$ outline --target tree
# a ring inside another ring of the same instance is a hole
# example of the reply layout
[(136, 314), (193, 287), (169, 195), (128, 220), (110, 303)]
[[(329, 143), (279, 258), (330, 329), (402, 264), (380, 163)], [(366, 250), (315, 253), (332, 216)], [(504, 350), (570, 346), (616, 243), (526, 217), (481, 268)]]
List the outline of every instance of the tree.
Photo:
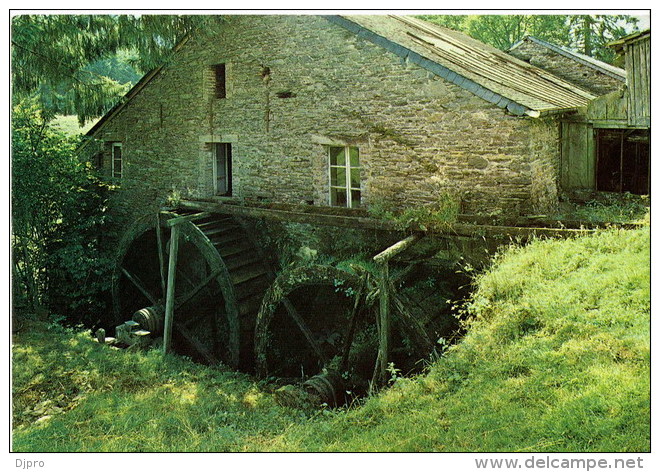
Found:
[(110, 187), (97, 178), (89, 166), (78, 159), (75, 152), (79, 139), (65, 136), (51, 127), (36, 103), (27, 101), (13, 108), (12, 152), (12, 268), (15, 307), (23, 304), (32, 310), (45, 305), (55, 314), (62, 315), (75, 322), (95, 322), (90, 316), (104, 309), (104, 293), (108, 293), (111, 267), (110, 246), (103, 244), (109, 236), (109, 218), (107, 210)]
[(75, 111), (81, 122), (91, 117), (100, 116), (127, 91), (128, 85), (112, 78), (97, 67), (99, 61), (111, 59), (118, 52), (129, 52), (135, 55), (135, 67), (142, 71), (150, 70), (165, 61), (173, 46), (198, 25), (210, 18), (200, 16), (148, 15), (21, 15), (12, 17), (11, 30), (12, 88), (14, 105), (27, 97), (36, 96), (47, 117), (64, 109)]
[(591, 56), (609, 63), (613, 62), (615, 55), (614, 51), (610, 48), (606, 47), (607, 43), (624, 36), (637, 29), (638, 19), (634, 17), (625, 15), (576, 15), (569, 17), (568, 23), (571, 45), (574, 49), (586, 55)]

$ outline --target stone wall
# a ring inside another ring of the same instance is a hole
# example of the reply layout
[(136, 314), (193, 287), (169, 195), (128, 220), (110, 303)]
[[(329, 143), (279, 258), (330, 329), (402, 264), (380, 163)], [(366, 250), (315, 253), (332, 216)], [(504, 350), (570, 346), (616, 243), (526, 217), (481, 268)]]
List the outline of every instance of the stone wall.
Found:
[(597, 96), (606, 94), (622, 88), (625, 84), (625, 80), (619, 80), (581, 63), (564, 56), (530, 40), (526, 39), (514, 49), (508, 52), (513, 56), (530, 63), (530, 64), (546, 70), (559, 77)]
[[(124, 168), (120, 195), (129, 214), (153, 213), (172, 191), (185, 197), (206, 198), (213, 195), (211, 142), (231, 142), (233, 159), (233, 197), (329, 206), (328, 145), (352, 145), (360, 149), (362, 203), (367, 206), (375, 202), (401, 208), (431, 203), (446, 191), (458, 196), (464, 213), (518, 215), (553, 207), (556, 199), (557, 125), (553, 122), (513, 116), (464, 90), (410, 64), (318, 16), (232, 16), (186, 43), (167, 66), (146, 85), (118, 114), (104, 124), (95, 137), (105, 142), (122, 141)], [(226, 63), (227, 98), (215, 99), (212, 65)], [(110, 155), (103, 160), (109, 173)]]

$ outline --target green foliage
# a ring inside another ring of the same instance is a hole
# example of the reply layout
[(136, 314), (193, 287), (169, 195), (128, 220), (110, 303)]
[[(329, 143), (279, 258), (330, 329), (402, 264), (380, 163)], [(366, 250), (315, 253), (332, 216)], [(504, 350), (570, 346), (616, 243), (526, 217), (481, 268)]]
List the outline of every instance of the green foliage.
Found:
[(80, 162), (75, 153), (77, 139), (65, 136), (52, 128), (33, 102), (24, 102), (14, 108), (12, 143), (12, 238), (15, 294), (33, 309), (40, 304), (47, 304), (55, 316), (64, 316), (72, 322), (94, 322), (102, 310), (106, 309), (103, 294), (108, 291), (109, 275), (111, 263), (108, 246), (104, 244), (108, 236), (109, 217), (106, 211), (110, 188), (98, 179), (87, 163)]
[(609, 230), (570, 240), (537, 240), (524, 247), (513, 246), (496, 257), (492, 269), (476, 278), (477, 289), (467, 307), (470, 315), (468, 333), (460, 343), (449, 346), (423, 377), (401, 378), (394, 365), (389, 370), (398, 377), (390, 388), (353, 407), (336, 410), (325, 409), (314, 416), (277, 405), (273, 394), (244, 375), (197, 365), (182, 358), (151, 352), (118, 351), (91, 342), (89, 335), (55, 327), (48, 331), (26, 324), (16, 338), (13, 362), (14, 451), (427, 451), (640, 452), (650, 450), (650, 227), (634, 230)]
[(472, 37), (502, 50), (506, 50), (528, 35), (592, 56), (609, 63), (614, 59), (612, 50), (605, 45), (610, 42), (636, 30), (637, 18), (627, 15), (420, 15), (422, 19), (466, 33)]
[(599, 195), (597, 199), (592, 200), (583, 205), (579, 205), (575, 210), (574, 217), (583, 220), (593, 222), (624, 223), (642, 223), (650, 218), (649, 208), (650, 202), (648, 196), (643, 196), (626, 193), (621, 194), (605, 194)]
[(290, 429), (273, 443), (270, 450), (375, 451), (649, 451), (650, 445), (650, 228), (635, 230), (612, 230), (568, 241), (536, 241), (525, 247), (513, 247), (498, 257), (492, 269), (477, 279), (478, 288), (468, 308), (472, 317), (468, 333), (459, 344), (450, 346), (427, 375), (414, 379), (398, 379), (391, 389), (366, 401), (362, 407)]
[(607, 43), (625, 36), (638, 29), (636, 26), (638, 19), (634, 17), (626, 15), (574, 15), (569, 17), (568, 23), (569, 27), (571, 42), (571, 46), (580, 52), (611, 64), (614, 60), (614, 52), (611, 48), (606, 47)]
[(440, 230), (445, 229), (457, 220), (460, 208), (459, 199), (448, 193), (442, 193), (433, 204), (422, 205), (414, 207), (409, 207), (402, 210), (388, 205), (376, 202), (369, 205), (368, 211), (370, 216), (377, 219), (393, 222), (398, 230), (404, 231), (409, 230)]
[(148, 15), (61, 15), (33, 14), (13, 16), (11, 25), (12, 91), (18, 100), (37, 95), (42, 108), (51, 114), (76, 112), (82, 123), (90, 117), (100, 116), (128, 90), (128, 77), (109, 74), (103, 62), (117, 60), (127, 54), (134, 56), (131, 66), (141, 71), (147, 71), (163, 63), (167, 59), (174, 44), (197, 25), (207, 21), (209, 17), (198, 16)]
[(95, 343), (88, 332), (76, 332), (56, 326), (48, 330), (37, 324), (25, 324), (13, 349), (13, 447), (14, 451), (70, 452), (74, 451), (123, 452), (170, 451), (242, 451), (247, 443), (255, 446), (267, 443), (269, 437), (307, 419), (303, 412), (277, 406), (272, 394), (264, 391), (246, 375), (232, 372), (224, 368), (211, 368), (195, 364), (181, 357), (169, 356), (163, 359), (160, 350), (147, 352), (118, 350)]

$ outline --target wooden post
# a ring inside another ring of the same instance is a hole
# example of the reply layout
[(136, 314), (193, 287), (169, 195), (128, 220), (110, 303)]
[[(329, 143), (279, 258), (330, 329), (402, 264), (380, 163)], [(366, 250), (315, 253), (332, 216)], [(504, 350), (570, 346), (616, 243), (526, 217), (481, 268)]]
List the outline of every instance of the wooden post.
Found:
[(378, 359), (379, 361), (377, 378), (379, 383), (384, 383), (386, 379), (388, 363), (389, 353), (390, 323), (390, 302), (389, 279), (389, 265), (387, 259), (384, 262), (380, 263), (378, 284), (380, 293), (379, 302), (379, 348)]
[(378, 383), (383, 384), (387, 378), (387, 372), (389, 353), (390, 327), (390, 291), (389, 268), (389, 260), (396, 255), (400, 253), (416, 242), (421, 237), (417, 234), (413, 234), (405, 239), (400, 241), (373, 257), (374, 262), (378, 263), (379, 269), (378, 283), (379, 293), (379, 310), (378, 327), (379, 345), (376, 369), (375, 369), (372, 383)]
[(172, 227), (171, 234), (168, 274), (166, 298), (163, 344), (163, 354), (167, 353), (170, 347), (173, 324), (175, 290), (176, 268), (178, 252), (179, 226), (176, 225)]

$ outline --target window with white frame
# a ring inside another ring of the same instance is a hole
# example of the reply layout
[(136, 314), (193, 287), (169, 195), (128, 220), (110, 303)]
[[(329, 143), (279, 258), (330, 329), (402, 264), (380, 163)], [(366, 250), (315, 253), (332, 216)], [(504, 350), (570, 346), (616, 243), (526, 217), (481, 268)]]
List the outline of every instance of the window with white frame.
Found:
[(112, 177), (117, 178), (121, 178), (123, 170), (122, 151), (122, 143), (116, 142), (111, 144), (111, 173)]
[(329, 147), (329, 169), (330, 191), (330, 205), (351, 208), (356, 208), (360, 206), (361, 198), (360, 175), (360, 166), (359, 151), (357, 147), (346, 146), (338, 147)]

